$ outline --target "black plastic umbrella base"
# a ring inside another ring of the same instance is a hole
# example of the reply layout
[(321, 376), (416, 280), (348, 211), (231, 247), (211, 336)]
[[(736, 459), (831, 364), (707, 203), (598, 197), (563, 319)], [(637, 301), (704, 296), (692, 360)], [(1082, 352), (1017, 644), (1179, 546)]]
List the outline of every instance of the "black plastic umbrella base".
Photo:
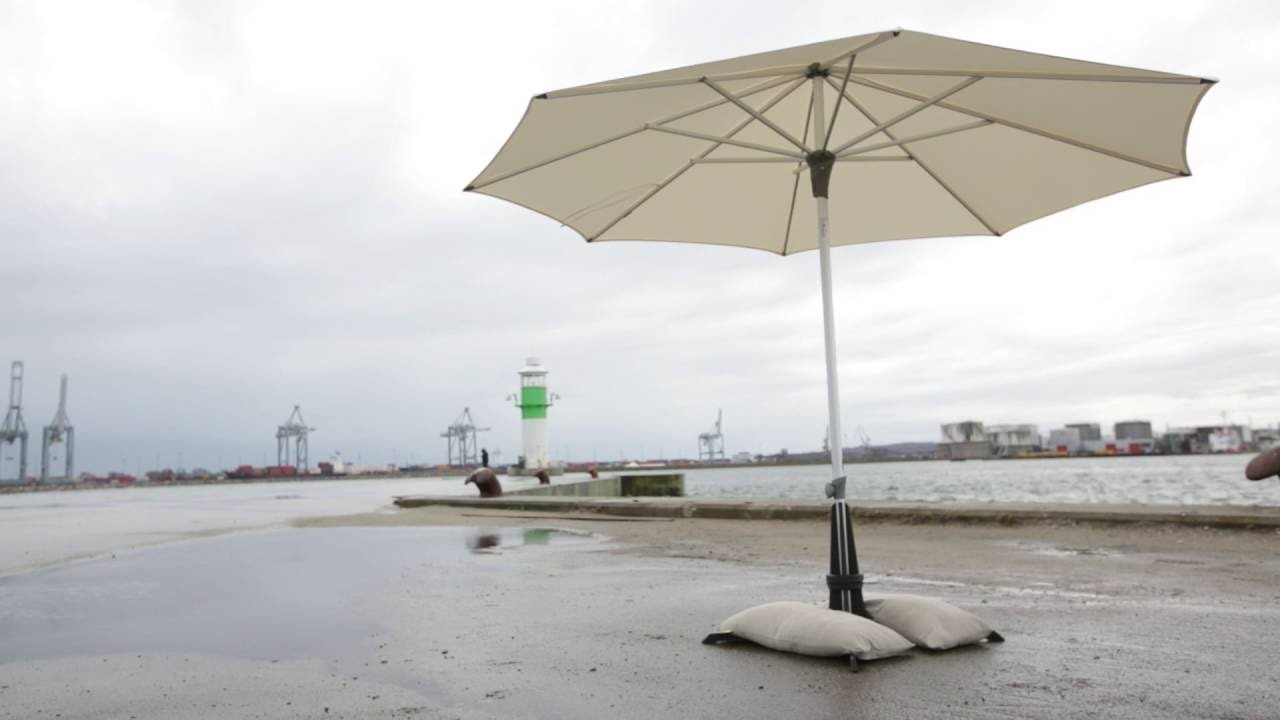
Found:
[[(829, 593), (829, 609), (848, 612), (870, 619), (870, 615), (865, 607), (862, 591), (864, 577), (859, 571), (851, 517), (848, 509), (842, 499), (832, 505), (830, 517), (830, 572), (826, 577)], [(841, 477), (837, 482), (843, 485)]]
[(829, 591), (829, 609), (848, 612), (870, 619), (870, 615), (865, 606), (862, 590), (863, 586), (863, 575), (859, 574), (851, 575), (836, 575), (828, 574), (826, 578)]

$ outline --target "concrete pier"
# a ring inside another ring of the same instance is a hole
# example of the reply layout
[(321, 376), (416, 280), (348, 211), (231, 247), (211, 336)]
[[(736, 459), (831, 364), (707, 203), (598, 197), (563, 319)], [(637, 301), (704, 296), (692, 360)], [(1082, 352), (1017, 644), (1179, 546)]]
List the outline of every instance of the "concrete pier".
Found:
[[(1138, 505), (993, 503), (977, 504), (938, 504), (877, 501), (851, 503), (850, 507), (856, 519), (919, 523), (984, 523), (1008, 525), (1047, 522), (1115, 524), (1169, 524), (1216, 528), (1261, 529), (1280, 529), (1280, 507)], [(395, 497), (395, 505), (404, 508), (435, 506), (470, 507), (545, 512), (579, 512), (638, 517), (785, 520), (818, 520), (828, 517), (829, 501), (724, 501), (666, 497), (620, 497), (550, 496), (519, 493), (496, 499), (420, 496)]]

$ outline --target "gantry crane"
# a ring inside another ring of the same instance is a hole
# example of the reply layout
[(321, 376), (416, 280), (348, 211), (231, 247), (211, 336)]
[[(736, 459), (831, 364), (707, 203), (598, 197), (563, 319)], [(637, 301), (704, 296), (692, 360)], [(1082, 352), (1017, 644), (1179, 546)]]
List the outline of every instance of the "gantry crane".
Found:
[(862, 455), (864, 459), (870, 459), (879, 456), (880, 452), (873, 447), (869, 436), (861, 425), (857, 425), (855, 429), (860, 444), (863, 450)]
[(447, 439), (448, 465), (465, 466), (479, 464), (479, 450), (477, 436), (477, 432), (488, 432), (490, 428), (479, 428), (475, 426), (468, 407), (454, 420), (440, 436)]
[(51, 456), (55, 445), (63, 444), (64, 473), (63, 478), (67, 481), (74, 480), (74, 430), (66, 411), (67, 383), (67, 375), (63, 374), (61, 378), (58, 408), (52, 422), (44, 427), (42, 435), (41, 483), (48, 483), (50, 478)]
[(28, 434), (21, 410), (24, 367), (22, 361), (14, 361), (11, 366), (10, 399), (8, 410), (3, 423), (0, 427), (0, 444), (12, 446), (16, 442), (20, 444), (20, 448), (17, 483), (26, 482), (27, 453), (28, 447)]
[[(309, 471), (308, 446), (308, 434), (317, 428), (308, 427), (302, 417), (299, 406), (295, 405), (291, 414), (284, 424), (279, 426), (276, 434), (278, 447), (277, 466), (295, 465), (299, 471), (305, 473)], [(290, 440), (293, 441), (293, 459), (290, 463)]]
[(699, 434), (699, 460), (706, 462), (725, 461), (724, 442), (722, 432), (722, 410), (718, 410), (717, 419), (712, 430)]

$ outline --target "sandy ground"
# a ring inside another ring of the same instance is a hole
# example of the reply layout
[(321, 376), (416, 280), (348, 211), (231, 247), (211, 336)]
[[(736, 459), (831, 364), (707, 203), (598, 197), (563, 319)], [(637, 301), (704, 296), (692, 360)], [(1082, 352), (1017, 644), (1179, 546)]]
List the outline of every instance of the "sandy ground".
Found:
[[(861, 524), (857, 537), (870, 592), (911, 592), (935, 595), (977, 612), (1005, 635), (1007, 643), (868, 663), (857, 675), (842, 662), (785, 655), (750, 646), (706, 647), (698, 641), (725, 617), (752, 604), (782, 599), (822, 600), (827, 531), (822, 523), (802, 521), (638, 520), (424, 507), (399, 512), (303, 520), (277, 538), (288, 552), (302, 552), (325, 527), (350, 550), (326, 561), (333, 577), (365, 555), (369, 577), (335, 587), (353, 616), (372, 618), (368, 633), (316, 627), (336, 639), (322, 651), (213, 653), (115, 651), (0, 664), (0, 717), (188, 717), (663, 718), (667, 717), (1120, 718), (1275, 718), (1280, 704), (1280, 551), (1280, 534), (1147, 526)], [(399, 559), (400, 545), (360, 544), (361, 533), (394, 532), (396, 542), (417, 542), (415, 532), (451, 532), (470, 541), (484, 534), (474, 528), (552, 527), (589, 532), (608, 540), (536, 547), (506, 543), (474, 553)], [(249, 546), (243, 538), (236, 544), (201, 538), (170, 552), (234, 555)], [(281, 579), (298, 593), (324, 593), (324, 581)], [(287, 604), (263, 609), (262, 635), (271, 635), (272, 616), (290, 612)]]

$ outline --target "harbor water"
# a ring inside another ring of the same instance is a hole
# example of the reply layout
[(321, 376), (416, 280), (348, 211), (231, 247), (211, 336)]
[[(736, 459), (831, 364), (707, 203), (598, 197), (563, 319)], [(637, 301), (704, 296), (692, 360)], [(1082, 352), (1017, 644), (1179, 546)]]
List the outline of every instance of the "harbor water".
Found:
[[(78, 558), (90, 559), (119, 547), (134, 547), (250, 529), (278, 526), (298, 517), (396, 511), (391, 502), (396, 495), (475, 495), (475, 489), (456, 477), (441, 478), (351, 479), (35, 492), (0, 495), (0, 576)], [(1248, 482), (1242, 474), (1248, 455), (1209, 455), (945, 462), (852, 463), (847, 468), (851, 501), (874, 500), (939, 503), (998, 502), (1280, 506), (1280, 481)], [(686, 497), (711, 499), (821, 499), (829, 470), (823, 465), (682, 470)], [(501, 478), (508, 492), (537, 486), (536, 478)], [(586, 481), (587, 475), (555, 477), (554, 484)]]
[[(949, 462), (941, 461), (862, 463), (845, 465), (850, 499), (922, 502), (1000, 502), (1204, 505), (1280, 505), (1280, 481), (1248, 482), (1243, 471), (1251, 455), (1156, 456), (1069, 458)], [(782, 499), (821, 498), (830, 471), (826, 466), (790, 466), (685, 471), (687, 496), (726, 499)]]

